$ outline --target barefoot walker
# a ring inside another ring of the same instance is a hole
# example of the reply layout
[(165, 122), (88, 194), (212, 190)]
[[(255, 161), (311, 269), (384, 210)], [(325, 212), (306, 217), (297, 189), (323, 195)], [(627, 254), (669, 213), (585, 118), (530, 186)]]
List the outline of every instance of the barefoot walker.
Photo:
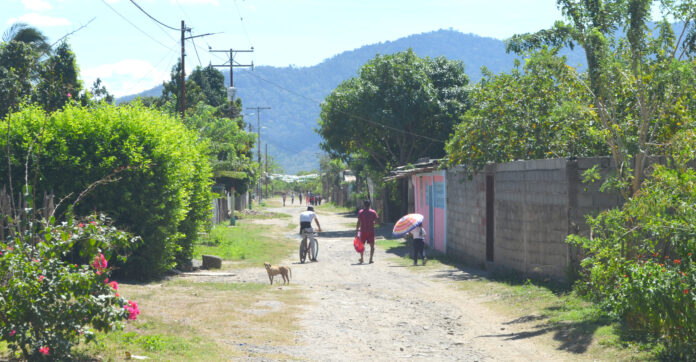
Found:
[[(364, 244), (369, 243), (370, 247), (370, 258), (369, 263), (373, 263), (375, 235), (374, 230), (374, 224), (378, 217), (376, 211), (370, 208), (370, 201), (367, 199), (364, 203), (364, 208), (358, 212), (358, 219), (356, 227), (356, 234)], [(363, 250), (359, 262), (363, 264), (363, 256), (364, 252)]]

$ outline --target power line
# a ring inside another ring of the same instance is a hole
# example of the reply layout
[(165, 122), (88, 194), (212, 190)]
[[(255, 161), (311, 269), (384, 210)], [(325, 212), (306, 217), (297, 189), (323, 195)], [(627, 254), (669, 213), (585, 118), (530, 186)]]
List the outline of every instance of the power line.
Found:
[(199, 62), (199, 65), (202, 69), (202, 63), (199, 56), (198, 49), (193, 38), (193, 35), (189, 27), (189, 33), (191, 37), (188, 39), (191, 41), (195, 51), (197, 58)]
[(238, 15), (239, 15), (240, 23), (249, 43), (249, 45), (253, 50), (253, 47), (252, 42), (245, 26), (243, 17), (239, 9), (237, 2), (237, 0), (233, 0), (233, 2), (237, 11)]
[(179, 31), (180, 29), (169, 26), (163, 23), (152, 16), (148, 13), (133, 0), (130, 0), (130, 2), (134, 5), (146, 15), (151, 19), (156, 22), (165, 27), (175, 31)]
[(141, 29), (121, 14), (104, 0), (101, 1), (115, 13), (127, 22), (132, 26), (149, 38), (167, 49), (172, 50), (174, 50), (173, 49), (165, 45), (161, 42), (156, 39), (146, 32)]

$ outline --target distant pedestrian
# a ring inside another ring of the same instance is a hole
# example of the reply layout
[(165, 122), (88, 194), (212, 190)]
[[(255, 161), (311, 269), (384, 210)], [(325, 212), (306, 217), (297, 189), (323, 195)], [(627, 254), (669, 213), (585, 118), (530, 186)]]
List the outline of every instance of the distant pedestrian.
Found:
[[(363, 244), (370, 244), (370, 258), (369, 263), (373, 263), (375, 236), (374, 226), (375, 222), (378, 218), (378, 215), (376, 211), (370, 208), (371, 204), (369, 200), (364, 200), (364, 208), (359, 211), (358, 216), (358, 220), (356, 226), (356, 236), (358, 236)], [(361, 256), (359, 262), (362, 264), (364, 260), (363, 257), (364, 250), (360, 254)]]
[(422, 225), (422, 224), (417, 227), (409, 232), (413, 240), (413, 266), (417, 265), (417, 261), (419, 257), (422, 258), (422, 265), (426, 265), (427, 259), (425, 252), (425, 240), (426, 232)]
[(310, 204), (314, 206), (315, 204), (316, 197), (315, 195), (311, 195), (310, 198)]
[(291, 192), (291, 204), (294, 204), (294, 199), (295, 197), (294, 192), (295, 191)]
[(300, 193), (299, 191), (298, 199), (299, 197), (299, 204), (302, 205), (303, 196), (301, 191)]
[(283, 206), (286, 206), (286, 199), (287, 195), (286, 192), (283, 192), (282, 194)]
[(310, 202), (310, 193), (305, 193), (305, 201), (308, 206)]

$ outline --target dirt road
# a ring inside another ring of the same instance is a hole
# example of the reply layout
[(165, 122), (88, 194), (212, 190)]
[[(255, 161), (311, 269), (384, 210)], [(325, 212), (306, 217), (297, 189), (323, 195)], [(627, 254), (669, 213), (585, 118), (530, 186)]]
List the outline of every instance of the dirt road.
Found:
[[(318, 262), (300, 264), (296, 255), (284, 262), (293, 268), (292, 287), (305, 289), (310, 302), (306, 305), (294, 346), (261, 345), (244, 347), (251, 353), (269, 354), (280, 353), (302, 360), (335, 360), (350, 361), (373, 360), (395, 360), (538, 361), (574, 359), (569, 355), (527, 339), (517, 339), (509, 336), (519, 335), (509, 320), (493, 313), (478, 301), (453, 287), (453, 283), (474, 277), (468, 273), (445, 265), (435, 270), (403, 265), (396, 262), (395, 256), (377, 248), (374, 264), (358, 264), (358, 255), (352, 247), (355, 218), (351, 216), (320, 211), (318, 215), (323, 231), (318, 238), (320, 245)], [(264, 271), (257, 269), (240, 271), (234, 278), (258, 282), (269, 282)], [(296, 203), (294, 207), (277, 208), (270, 210), (298, 216), (302, 209)], [(256, 222), (287, 224), (286, 220), (260, 220)], [(298, 235), (287, 235), (299, 239)]]

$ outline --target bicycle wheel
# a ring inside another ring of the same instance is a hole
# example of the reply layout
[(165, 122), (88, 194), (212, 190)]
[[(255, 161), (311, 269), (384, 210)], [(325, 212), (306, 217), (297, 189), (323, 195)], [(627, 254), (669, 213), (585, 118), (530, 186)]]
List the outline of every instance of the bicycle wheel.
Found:
[(300, 255), (300, 262), (303, 263), (305, 262), (306, 256), (307, 253), (304, 239), (303, 239), (300, 244), (299, 257)]
[(311, 257), (311, 260), (316, 261), (316, 258), (318, 254), (318, 241), (314, 240), (310, 243), (310, 248), (309, 252)]

